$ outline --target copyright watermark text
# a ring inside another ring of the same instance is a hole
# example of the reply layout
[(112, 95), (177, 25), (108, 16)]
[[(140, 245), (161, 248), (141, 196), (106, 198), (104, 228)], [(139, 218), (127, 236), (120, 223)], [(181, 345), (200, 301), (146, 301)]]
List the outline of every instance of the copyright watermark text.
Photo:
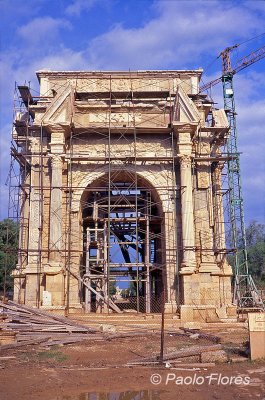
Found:
[(158, 385), (162, 384), (167, 385), (171, 384), (180, 385), (201, 385), (205, 384), (210, 385), (222, 385), (226, 386), (231, 385), (248, 385), (250, 382), (250, 376), (240, 376), (242, 375), (230, 376), (224, 375), (220, 373), (212, 373), (208, 375), (202, 375), (195, 373), (193, 375), (183, 376), (179, 376), (174, 373), (167, 373), (164, 377), (157, 373), (155, 373), (150, 376), (150, 382), (154, 385)]

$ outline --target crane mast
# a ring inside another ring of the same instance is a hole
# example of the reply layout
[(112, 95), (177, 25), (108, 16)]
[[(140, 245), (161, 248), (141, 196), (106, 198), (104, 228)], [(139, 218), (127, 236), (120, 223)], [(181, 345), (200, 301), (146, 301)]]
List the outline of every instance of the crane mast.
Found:
[[(230, 52), (239, 45), (226, 48), (220, 55), (222, 58), (222, 77), (221, 77), (223, 88), (224, 108), (227, 114), (230, 130), (226, 145), (226, 150), (228, 157), (227, 168), (229, 195), (229, 209), (231, 228), (232, 231), (231, 240), (232, 247), (235, 249), (234, 260), (233, 264), (235, 277), (234, 288), (234, 301), (240, 308), (249, 307), (255, 307), (264, 308), (264, 304), (260, 296), (256, 286), (250, 273), (249, 274), (246, 238), (241, 180), (240, 171), (240, 158), (238, 150), (238, 144), (235, 103), (233, 83), (233, 77), (236, 71), (232, 68), (230, 56)], [(254, 62), (252, 58), (248, 56), (248, 66)], [(263, 52), (259, 52), (259, 56), (265, 57), (265, 52), (263, 47)], [(237, 68), (241, 71), (242, 67), (240, 63)], [(243, 68), (247, 66), (245, 61)]]

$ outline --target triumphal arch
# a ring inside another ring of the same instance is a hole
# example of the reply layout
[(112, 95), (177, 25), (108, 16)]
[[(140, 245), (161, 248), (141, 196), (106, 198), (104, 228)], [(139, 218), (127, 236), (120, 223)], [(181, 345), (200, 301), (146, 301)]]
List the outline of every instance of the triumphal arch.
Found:
[(76, 311), (111, 313), (132, 312), (153, 313), (160, 312), (163, 306), (168, 313), (179, 313), (183, 320), (207, 320), (210, 316), (225, 318), (232, 314), (231, 285), (232, 270), (226, 259), (226, 249), (223, 206), (222, 171), (225, 160), (222, 151), (229, 129), (225, 112), (214, 107), (213, 102), (198, 92), (202, 70), (176, 70), (170, 71), (100, 72), (71, 72), (39, 71), (40, 95), (34, 98), (28, 86), (18, 86), (24, 111), (16, 112), (13, 136), (21, 166), (20, 213), (20, 238), (18, 263), (14, 273), (14, 299), (23, 304), (50, 309), (59, 308)]

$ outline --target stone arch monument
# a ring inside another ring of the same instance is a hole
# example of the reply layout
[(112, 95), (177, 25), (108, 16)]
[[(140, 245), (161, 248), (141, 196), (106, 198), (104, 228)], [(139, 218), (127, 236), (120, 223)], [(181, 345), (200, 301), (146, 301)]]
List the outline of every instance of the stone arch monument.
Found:
[[(16, 117), (14, 135), (26, 163), (20, 199), (21, 222), (20, 227), (20, 251), (17, 267), (14, 271), (14, 298), (21, 303), (48, 309), (61, 308), (71, 311), (84, 310), (88, 312), (121, 312), (131, 310), (145, 313), (160, 312), (165, 302), (165, 312), (178, 313), (183, 321), (204, 320), (211, 317), (226, 318), (233, 314), (231, 287), (232, 270), (225, 258), (225, 240), (221, 175), (224, 161), (221, 152), (229, 127), (224, 111), (215, 109), (207, 97), (199, 94), (199, 82), (202, 74), (201, 70), (177, 71), (103, 72), (72, 72), (38, 71), (37, 75), (40, 83), (40, 97), (34, 100), (26, 86), (21, 92), (28, 101), (27, 105), (29, 116), (28, 124), (23, 124), (21, 115)], [(124, 298), (113, 296), (115, 285), (119, 285), (119, 293), (125, 293)]]

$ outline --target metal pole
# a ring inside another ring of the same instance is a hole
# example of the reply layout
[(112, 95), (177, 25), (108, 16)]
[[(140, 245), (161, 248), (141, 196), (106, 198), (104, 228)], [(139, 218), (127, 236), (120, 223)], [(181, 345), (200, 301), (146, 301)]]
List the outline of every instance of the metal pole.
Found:
[[(163, 289), (161, 298), (162, 300), (162, 305), (161, 322), (161, 326), (160, 343), (160, 363), (163, 364), (164, 348), (164, 333), (165, 315), (165, 294), (164, 281), (164, 277), (163, 279), (162, 277), (163, 283)], [(161, 276), (163, 277), (163, 275)]]

